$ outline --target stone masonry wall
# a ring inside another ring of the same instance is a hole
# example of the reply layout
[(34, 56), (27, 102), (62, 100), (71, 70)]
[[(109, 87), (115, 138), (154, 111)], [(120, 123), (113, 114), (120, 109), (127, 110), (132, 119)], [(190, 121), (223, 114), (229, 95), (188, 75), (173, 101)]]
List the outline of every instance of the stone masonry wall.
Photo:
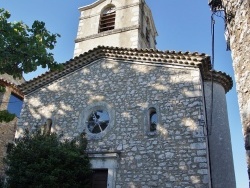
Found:
[(7, 110), (8, 106), (8, 102), (10, 98), (12, 90), (10, 87), (5, 87), (5, 92), (0, 93), (1, 99), (0, 110)]
[[(238, 99), (240, 112), (244, 135), (246, 136), (247, 133), (250, 133), (250, 86), (249, 82), (250, 76), (250, 34), (249, 29), (250, 31), (250, 4), (249, 0), (237, 0), (231, 1), (223, 0), (224, 5), (226, 9), (227, 17), (227, 27), (229, 32), (230, 44), (231, 49), (232, 53), (233, 65), (235, 73), (236, 86), (238, 95)], [(250, 150), (247, 151), (248, 159), (248, 168), (250, 168)], [(250, 175), (250, 169), (249, 172)]]
[(0, 124), (0, 176), (4, 174), (4, 167), (3, 158), (5, 157), (6, 153), (6, 145), (10, 142), (12, 142), (14, 138), (16, 125), (17, 119), (16, 117), (14, 120), (8, 123), (3, 122), (1, 123)]
[[(17, 118), (16, 118), (12, 121), (7, 123), (3, 122), (0, 122), (0, 176), (3, 175), (4, 169), (3, 158), (5, 157), (6, 153), (6, 144), (12, 141), (13, 141), (15, 135), (15, 131), (17, 120)], [(14, 92), (15, 93), (12, 87), (11, 87), (4, 85), (5, 87), (5, 92), (0, 92), (0, 110), (7, 110), (8, 106), (8, 102), (10, 98), (12, 92)], [(1, 74), (0, 77), (1, 80), (5, 80), (6, 83), (12, 83), (18, 85), (24, 82), (24, 80), (23, 78), (19, 79), (15, 79), (11, 76), (7, 74)], [(21, 95), (19, 92), (19, 96)]]
[[(52, 131), (59, 133), (63, 132), (64, 138), (71, 138), (86, 130), (89, 142), (88, 147), (88, 152), (119, 152), (115, 180), (116, 188), (183, 187), (202, 187), (207, 188), (209, 183), (209, 170), (207, 158), (207, 148), (206, 137), (203, 133), (203, 127), (198, 118), (203, 113), (203, 107), (200, 77), (199, 69), (191, 68), (179, 68), (171, 66), (156, 66), (109, 60), (99, 60), (90, 65), (58, 80), (26, 96), (18, 127), (16, 137), (20, 136), (24, 128), (32, 129), (41, 126), (48, 117), (53, 120)], [(90, 111), (96, 106), (106, 106), (110, 114), (111, 122), (108, 129), (96, 136), (88, 132), (85, 121)], [(149, 127), (146, 116), (150, 107), (156, 107), (159, 122), (156, 132), (149, 134)]]

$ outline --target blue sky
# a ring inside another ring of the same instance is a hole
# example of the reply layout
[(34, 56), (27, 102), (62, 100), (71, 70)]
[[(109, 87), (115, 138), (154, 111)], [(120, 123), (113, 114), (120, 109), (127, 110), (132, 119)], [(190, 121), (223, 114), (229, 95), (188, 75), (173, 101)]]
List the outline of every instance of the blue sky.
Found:
[[(159, 36), (157, 38), (157, 48), (160, 50), (166, 50), (189, 51), (193, 52), (197, 51), (211, 55), (212, 46), (211, 43), (211, 13), (206, 0), (146, 0), (152, 11)], [(94, 0), (65, 0), (61, 1), (57, 0), (24, 0), (20, 1), (14, 0), (0, 0), (0, 6), (10, 11), (12, 15), (11, 21), (23, 21), (30, 26), (34, 20), (44, 21), (48, 30), (52, 32), (62, 34), (54, 51), (55, 59), (59, 62), (64, 62), (73, 57), (74, 43), (77, 31), (79, 16), (78, 7), (80, 7), (94, 2)], [(236, 91), (235, 86), (227, 95), (227, 99), (233, 150), (236, 179), (238, 188), (248, 188), (247, 171), (244, 146), (242, 131), (238, 108)], [(226, 43), (224, 37), (224, 23), (222, 18), (216, 17), (215, 20), (215, 69), (220, 70), (225, 72), (233, 77), (233, 72), (231, 56), (230, 52), (226, 51)], [(24, 76), (27, 80), (44, 72), (40, 69), (36, 72)]]

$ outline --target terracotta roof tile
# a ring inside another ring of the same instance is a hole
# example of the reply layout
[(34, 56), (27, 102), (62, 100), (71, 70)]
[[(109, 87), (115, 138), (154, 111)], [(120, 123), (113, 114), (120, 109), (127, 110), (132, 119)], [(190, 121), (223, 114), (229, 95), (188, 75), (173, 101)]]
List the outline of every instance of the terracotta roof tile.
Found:
[(24, 95), (23, 94), (19, 87), (15, 84), (10, 82), (9, 81), (2, 78), (0, 78), (0, 85), (10, 87), (12, 89), (12, 93), (13, 92), (20, 97), (23, 98)]
[[(202, 73), (205, 75), (205, 79), (209, 78), (211, 67), (210, 57), (204, 53), (200, 54), (198, 52), (190, 53), (192, 52), (171, 51), (167, 50), (165, 51), (161, 51), (153, 49), (141, 49), (123, 48), (115, 47), (99, 46), (74, 58), (67, 61), (63, 64), (63, 69), (59, 71), (49, 71), (19, 86), (23, 93), (27, 94), (39, 88), (60, 78), (61, 77), (89, 64), (93, 61), (100, 59), (105, 58), (117, 59), (127, 61), (143, 61), (143, 63), (168, 64), (178, 65), (182, 65), (200, 68)], [(232, 85), (232, 78), (224, 73), (214, 71), (216, 81), (222, 81), (224, 87), (226, 92), (231, 89)]]

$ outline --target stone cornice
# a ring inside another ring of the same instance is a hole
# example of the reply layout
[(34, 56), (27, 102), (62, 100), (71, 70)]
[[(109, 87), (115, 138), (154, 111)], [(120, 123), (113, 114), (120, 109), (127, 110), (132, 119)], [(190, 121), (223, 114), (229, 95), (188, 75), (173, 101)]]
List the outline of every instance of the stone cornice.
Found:
[(96, 34), (81, 38), (79, 38), (75, 39), (75, 41), (76, 43), (92, 39), (97, 38), (103, 37), (108, 35), (112, 35), (118, 33), (120, 33), (132, 30), (139, 29), (140, 26), (138, 25), (133, 25), (133, 26), (121, 28), (119, 29), (115, 29), (106, 31)]
[[(88, 65), (94, 61), (101, 59), (110, 59), (128, 61), (137, 61), (146, 64), (148, 63), (158, 65), (164, 65), (185, 66), (199, 68), (204, 78), (208, 80), (211, 68), (210, 57), (203, 53), (199, 54), (198, 52), (190, 53), (191, 52), (162, 51), (151, 49), (137, 49), (125, 48), (113, 47), (99, 46), (93, 49), (78, 56), (64, 63), (62, 70), (58, 71), (49, 71), (19, 86), (19, 87), (24, 94), (28, 94), (35, 90), (40, 88), (60, 78), (81, 68)], [(214, 78), (223, 85), (227, 92), (232, 86), (230, 77), (224, 73), (218, 72), (214, 73)]]
[(98, 0), (93, 3), (89, 5), (84, 6), (79, 8), (80, 11), (83, 11), (94, 7), (100, 4), (106, 0)]

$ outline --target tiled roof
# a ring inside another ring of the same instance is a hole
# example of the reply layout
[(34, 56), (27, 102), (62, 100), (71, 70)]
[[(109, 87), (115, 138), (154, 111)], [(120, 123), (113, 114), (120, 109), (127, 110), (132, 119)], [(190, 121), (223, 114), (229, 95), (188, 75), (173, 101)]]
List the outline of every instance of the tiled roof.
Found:
[[(208, 80), (212, 77), (208, 76), (211, 75), (211, 68), (210, 57), (204, 53), (200, 54), (198, 52), (190, 53), (192, 52), (170, 51), (162, 51), (151, 49), (139, 49), (125, 48), (115, 47), (99, 46), (93, 49), (78, 56), (64, 63), (62, 70), (53, 71), (49, 71), (19, 86), (23, 93), (27, 94), (33, 91), (78, 69), (87, 65), (96, 60), (105, 58), (112, 59), (128, 61), (133, 61), (142, 62), (146, 64), (150, 63), (166, 65), (184, 66), (195, 67), (200, 68), (203, 75), (204, 75), (204, 79)], [(232, 87), (232, 78), (224, 73), (213, 71), (213, 76), (217, 82), (221, 82), (227, 93)]]
[(211, 81), (221, 84), (224, 88), (226, 92), (227, 92), (232, 89), (233, 85), (233, 81), (231, 77), (225, 73), (220, 71), (216, 71), (212, 70), (214, 71), (209, 71), (205, 73), (204, 78), (205, 81)]
[(4, 74), (0, 74), (0, 79), (5, 80), (10, 83), (14, 84), (15, 85), (19, 85), (25, 82), (25, 79), (23, 77), (19, 78), (17, 78), (19, 77), (15, 78), (13, 76), (6, 73)]

